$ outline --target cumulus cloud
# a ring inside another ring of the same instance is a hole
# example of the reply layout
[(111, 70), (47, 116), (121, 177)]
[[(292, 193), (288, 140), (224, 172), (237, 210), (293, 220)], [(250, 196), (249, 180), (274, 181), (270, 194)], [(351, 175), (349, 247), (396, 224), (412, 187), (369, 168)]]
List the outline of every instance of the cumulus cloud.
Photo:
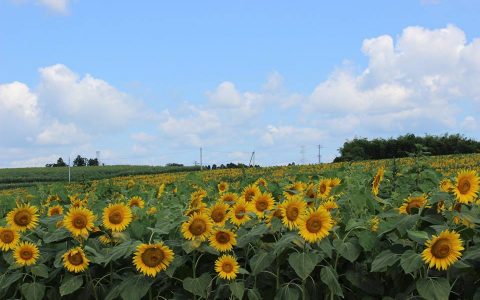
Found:
[(47, 110), (58, 118), (61, 122), (72, 122), (84, 124), (86, 131), (103, 132), (110, 132), (120, 130), (126, 127), (133, 120), (140, 117), (141, 106), (131, 98), (128, 94), (121, 92), (107, 82), (87, 74), (82, 77), (75, 73), (63, 64), (58, 64), (40, 69), (41, 81), (38, 93), (41, 100)]
[(40, 122), (41, 112), (39, 107), (37, 95), (32, 92), (27, 85), (19, 82), (12, 82), (14, 83), (0, 84), (0, 134), (2, 137), (0, 140), (0, 146), (10, 144), (25, 143), (33, 139), (32, 132), (36, 129)]
[(462, 30), (452, 25), (446, 27), (432, 30), (417, 26), (405, 28), (396, 41), (391, 36), (386, 35), (364, 40), (362, 50), (368, 58), (368, 66), (359, 75), (346, 68), (341, 68), (333, 73), (327, 80), (319, 84), (303, 105), (304, 112), (308, 114), (320, 114), (328, 119), (326, 123), (338, 124), (347, 118), (346, 129), (356, 127), (357, 131), (367, 127), (371, 135), (380, 131), (390, 132), (427, 130), (437, 128), (458, 129), (457, 115), (462, 109), (462, 102), (472, 100), (477, 102), (480, 97), (480, 86), (473, 81), (480, 75), (480, 40), (476, 39), (468, 43)]
[(264, 145), (269, 146), (281, 144), (294, 144), (298, 145), (303, 143), (314, 144), (326, 138), (329, 135), (324, 131), (318, 128), (304, 127), (299, 127), (287, 125), (288, 126), (280, 126), (268, 125), (262, 134), (261, 139)]
[(69, 0), (38, 0), (38, 3), (44, 6), (51, 11), (56, 13), (65, 14), (68, 12), (68, 8)]
[(87, 142), (90, 140), (90, 136), (85, 133), (73, 123), (62, 124), (57, 121), (55, 121), (49, 125), (37, 135), (36, 140), (37, 143), (43, 145), (69, 145), (82, 144)]
[(101, 137), (113, 133), (120, 133), (134, 123), (142, 122), (142, 117), (149, 118), (150, 112), (142, 106), (141, 102), (135, 100), (129, 95), (118, 90), (107, 82), (87, 74), (82, 77), (63, 65), (58, 64), (40, 69), (40, 81), (38, 88), (32, 89), (25, 84), (17, 81), (10, 83), (0, 84), (0, 133), (2, 137), (0, 141), (0, 146), (8, 147), (37, 144), (43, 146), (81, 145), (90, 142), (93, 137)]

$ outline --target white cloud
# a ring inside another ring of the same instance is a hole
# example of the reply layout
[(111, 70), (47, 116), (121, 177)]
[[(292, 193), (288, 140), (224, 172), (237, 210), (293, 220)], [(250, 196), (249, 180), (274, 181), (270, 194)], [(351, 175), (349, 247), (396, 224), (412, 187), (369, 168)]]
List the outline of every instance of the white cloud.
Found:
[(372, 135), (382, 131), (398, 134), (405, 130), (414, 131), (437, 129), (442, 128), (455, 130), (458, 125), (456, 114), (463, 109), (462, 102), (480, 99), (480, 86), (476, 81), (480, 73), (480, 40), (476, 39), (468, 44), (463, 30), (451, 25), (444, 28), (432, 30), (416, 26), (405, 28), (396, 41), (388, 34), (363, 41), (362, 51), (369, 57), (368, 67), (358, 75), (345, 68), (338, 69), (325, 81), (319, 84), (305, 102), (303, 108), (305, 113), (324, 116), (326, 123), (339, 124), (348, 116), (346, 129), (355, 127), (357, 132), (363, 129)]
[(135, 141), (142, 143), (148, 143), (152, 142), (156, 140), (156, 136), (143, 132), (136, 132), (138, 133), (131, 134), (131, 138)]
[(39, 108), (37, 96), (30, 90), (28, 86), (19, 82), (12, 82), (14, 83), (0, 84), (0, 134), (2, 137), (0, 140), (0, 146), (5, 145), (3, 146), (19, 143), (25, 143), (32, 139), (32, 131), (36, 130), (41, 118), (41, 113)]
[(38, 156), (27, 159), (19, 160), (14, 160), (10, 163), (8, 167), (18, 168), (27, 167), (43, 167), (47, 164), (56, 163), (58, 159), (62, 155), (54, 154), (50, 154), (52, 155)]
[(319, 141), (324, 139), (328, 136), (326, 132), (317, 128), (306, 127), (284, 126), (280, 126), (268, 125), (262, 134), (261, 139), (264, 145), (268, 146), (286, 144), (290, 144), (297, 145), (305, 143), (311, 144), (315, 144)]
[(41, 132), (37, 135), (36, 142), (43, 145), (63, 145), (82, 144), (87, 142), (90, 140), (90, 136), (86, 134), (79, 128), (75, 124), (71, 123), (66, 124), (62, 124), (57, 121), (55, 121), (47, 127)]
[(82, 77), (72, 71), (68, 67), (58, 64), (40, 69), (41, 79), (39, 90), (39, 97), (43, 104), (45, 109), (47, 110), (62, 122), (73, 122), (77, 124), (82, 124), (86, 132), (114, 132), (125, 128), (134, 120), (141, 117), (141, 106), (128, 95), (119, 91), (107, 82), (103, 80), (95, 78), (88, 74)]
[(38, 0), (39, 4), (44, 6), (47, 8), (51, 11), (57, 13), (64, 14), (68, 12), (68, 8), (69, 0)]

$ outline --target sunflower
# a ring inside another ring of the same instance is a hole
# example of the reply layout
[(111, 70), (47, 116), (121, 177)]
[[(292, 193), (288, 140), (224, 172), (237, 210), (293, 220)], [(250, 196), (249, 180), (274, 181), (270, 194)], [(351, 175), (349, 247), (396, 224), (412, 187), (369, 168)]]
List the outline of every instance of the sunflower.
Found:
[(256, 180), (254, 184), (257, 186), (262, 186), (266, 188), (268, 185), (267, 181), (263, 178), (260, 178)]
[(475, 171), (470, 171), (464, 170), (459, 172), (456, 178), (455, 186), (453, 187), (453, 191), (458, 201), (462, 203), (468, 204), (472, 202), (476, 197), (476, 195), (479, 191), (479, 183), (480, 179)]
[(51, 216), (64, 214), (63, 213), (63, 207), (59, 205), (54, 205), (56, 206), (53, 206), (48, 209), (47, 216)]
[(461, 256), (461, 251), (465, 249), (462, 245), (462, 241), (459, 234), (454, 231), (444, 230), (446, 231), (441, 232), (438, 236), (434, 235), (431, 239), (426, 242), (425, 246), (427, 247), (422, 253), (422, 258), (425, 263), (429, 265), (429, 268), (435, 267), (438, 270), (447, 270), (449, 266), (455, 263)]
[(156, 213), (157, 212), (157, 208), (153, 206), (151, 207), (147, 210), (147, 214), (150, 215), (152, 215)]
[(101, 243), (105, 245), (114, 244), (118, 244), (125, 240), (126, 238), (125, 234), (120, 232), (112, 232), (111, 235), (107, 234), (104, 234), (98, 237), (98, 239)]
[(34, 244), (30, 242), (22, 242), (18, 244), (17, 245), (13, 251), (13, 256), (15, 260), (16, 263), (23, 266), (27, 266), (35, 264), (39, 256), (39, 252), (38, 247)]
[(223, 226), (224, 225), (227, 218), (228, 210), (229, 206), (227, 204), (220, 202), (218, 202), (208, 209), (207, 210), (207, 215), (213, 220), (214, 224), (215, 225), (219, 226)]
[(190, 240), (197, 240), (204, 241), (210, 236), (212, 228), (212, 222), (209, 217), (205, 214), (198, 214), (194, 213), (187, 221), (182, 224), (181, 230), (183, 235), (185, 239)]
[(37, 211), (38, 211), (37, 207), (26, 204), (21, 204), (16, 208), (12, 211), (7, 214), (7, 222), (12, 228), (23, 232), (27, 230), (32, 229), (36, 227), (38, 223), (38, 216)]
[(71, 208), (64, 219), (64, 226), (75, 236), (83, 236), (88, 235), (88, 231), (92, 231), (94, 226), (94, 221), (95, 217), (92, 211), (86, 208), (82, 207)]
[(134, 187), (136, 183), (134, 183), (136, 182), (132, 179), (128, 181), (127, 184), (127, 189), (130, 189)]
[(330, 187), (332, 188), (337, 186), (340, 185), (341, 181), (341, 179), (337, 177), (330, 179)]
[(225, 193), (220, 197), (220, 201), (225, 203), (229, 205), (233, 205), (237, 200), (238, 199), (238, 195), (235, 193)]
[(330, 212), (331, 211), (338, 208), (338, 204), (333, 199), (329, 199), (331, 200), (326, 201), (321, 204), (321, 207), (325, 208), (326, 210)]
[(330, 179), (322, 179), (319, 183), (317, 193), (318, 191), (318, 196), (323, 199), (326, 199), (330, 194), (331, 189), (332, 187), (330, 185)]
[(257, 194), (261, 193), (260, 189), (256, 185), (252, 184), (245, 187), (242, 193), (242, 196), (245, 201), (245, 202), (249, 202), (253, 200), (253, 199)]
[(223, 193), (227, 191), (229, 187), (228, 183), (223, 181), (219, 183), (217, 187), (218, 187), (218, 189), (219, 193)]
[(374, 177), (372, 184), (372, 193), (376, 196), (378, 195), (379, 191), (379, 186), (381, 181), (382, 181), (384, 174), (384, 168), (385, 167), (381, 166)]
[(294, 196), (289, 198), (283, 202), (280, 206), (282, 217), (282, 222), (285, 226), (291, 230), (298, 227), (300, 223), (302, 215), (304, 215), (306, 207), (306, 204), (300, 196)]
[(372, 232), (376, 232), (378, 230), (378, 226), (380, 222), (380, 219), (376, 216), (375, 216), (371, 218), (369, 222), (370, 228), (370, 229)]
[(309, 210), (306, 215), (302, 216), (299, 226), (300, 231), (299, 232), (300, 234), (307, 242), (314, 243), (320, 240), (329, 235), (329, 231), (333, 226), (332, 218), (330, 214), (324, 207), (320, 207), (315, 210)]
[(14, 248), (18, 243), (20, 238), (20, 237), (19, 233), (15, 229), (7, 227), (0, 227), (0, 249), (3, 251), (7, 251)]
[(90, 261), (89, 261), (84, 252), (80, 247), (76, 247), (67, 251), (62, 257), (63, 257), (63, 264), (66, 269), (71, 272), (78, 273), (82, 272), (87, 269), (88, 266)]
[(139, 196), (134, 196), (130, 198), (129, 203), (130, 208), (136, 207), (140, 208), (144, 208), (145, 204), (144, 200)]
[(452, 183), (449, 179), (444, 179), (440, 181), (439, 185), (442, 192), (450, 192), (453, 188), (454, 187)]
[(49, 204), (53, 202), (57, 202), (61, 201), (61, 198), (57, 195), (51, 195), (47, 197), (46, 203)]
[(250, 203), (248, 203), (243, 199), (241, 199), (235, 204), (231, 207), (229, 214), (229, 219), (232, 224), (239, 226), (245, 223), (251, 219), (247, 212), (249, 212), (253, 211), (253, 210)]
[(234, 280), (238, 274), (239, 268), (238, 262), (236, 261), (235, 257), (234, 257), (230, 255), (223, 255), (215, 261), (215, 270), (220, 278), (230, 280)]
[(278, 204), (276, 208), (273, 208), (267, 216), (265, 220), (266, 225), (269, 227), (270, 227), (273, 219), (276, 218), (280, 220), (282, 220), (282, 211), (280, 208), (280, 204)]
[(196, 208), (200, 206), (204, 205), (202, 201), (204, 197), (205, 198), (207, 194), (207, 192), (203, 189), (199, 189), (191, 194), (190, 197), (190, 201), (189, 206), (192, 208)]
[(174, 255), (173, 251), (167, 246), (166, 246), (162, 242), (154, 244), (140, 244), (137, 248), (133, 260), (133, 262), (137, 270), (148, 276), (154, 277), (160, 272), (166, 270), (172, 261), (173, 261)]
[(311, 183), (306, 187), (305, 192), (305, 196), (310, 199), (314, 199), (317, 198), (317, 189), (315, 184)]
[(444, 201), (440, 201), (436, 203), (436, 210), (438, 214), (439, 214), (445, 211), (446, 207), (445, 209), (445, 203)]
[(213, 232), (209, 239), (210, 243), (210, 246), (221, 252), (224, 252), (232, 250), (233, 246), (237, 245), (236, 244), (236, 235), (232, 231), (224, 229), (218, 229)]
[(270, 193), (264, 192), (266, 193), (260, 193), (255, 196), (252, 201), (254, 209), (254, 211), (257, 215), (259, 218), (263, 218), (266, 210), (267, 211), (268, 211), (272, 209), (274, 205), (274, 201), (273, 197)]
[(116, 204), (111, 204), (107, 207), (104, 208), (103, 213), (103, 224), (106, 228), (116, 232), (124, 231), (129, 224), (132, 220), (132, 213), (130, 207), (121, 203)]
[(207, 213), (207, 209), (206, 205), (201, 206), (196, 208), (190, 208), (186, 210), (185, 215), (190, 217), (191, 216), (195, 214), (205, 214)]
[(283, 193), (285, 197), (291, 196), (302, 193), (306, 188), (307, 186), (306, 184), (300, 181), (296, 181), (298, 182), (295, 182), (286, 187), (286, 191)]
[(399, 209), (398, 209), (400, 214), (412, 214), (415, 212), (411, 210), (414, 209), (419, 209), (425, 206), (427, 202), (426, 196), (424, 195), (420, 195), (422, 196), (417, 196), (413, 197), (411, 196), (407, 198)]
[(164, 192), (165, 188), (165, 183), (163, 183), (159, 186), (156, 196), (157, 199), (160, 199)]

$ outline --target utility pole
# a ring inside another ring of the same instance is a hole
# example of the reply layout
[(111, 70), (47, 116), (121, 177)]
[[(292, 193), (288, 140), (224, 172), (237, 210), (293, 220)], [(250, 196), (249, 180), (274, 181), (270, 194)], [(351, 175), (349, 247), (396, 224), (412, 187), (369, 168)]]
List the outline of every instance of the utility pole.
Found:
[(203, 162), (202, 151), (202, 147), (200, 147), (200, 167), (202, 171), (203, 169)]
[(303, 145), (302, 144), (300, 152), (301, 154), (301, 164), (304, 165), (305, 163), (305, 146)]
[(250, 160), (249, 165), (252, 166), (252, 162), (253, 162), (253, 166), (255, 166), (255, 151), (253, 151), (251, 155), (251, 156)]
[(70, 158), (69, 156), (68, 171), (68, 180), (70, 184), (71, 178), (71, 169)]
[(323, 148), (319, 143), (318, 148), (318, 164), (321, 164), (321, 148)]
[(100, 158), (100, 151), (96, 151), (96, 157), (98, 164), (99, 167), (101, 165)]

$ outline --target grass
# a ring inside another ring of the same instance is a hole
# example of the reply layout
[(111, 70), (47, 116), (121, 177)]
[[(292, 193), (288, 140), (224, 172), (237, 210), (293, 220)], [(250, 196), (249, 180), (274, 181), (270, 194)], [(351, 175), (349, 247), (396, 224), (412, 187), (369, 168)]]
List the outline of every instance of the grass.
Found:
[[(118, 166), (104, 166), (74, 167), (71, 168), (71, 181), (80, 181), (112, 178), (120, 176), (143, 175), (165, 173), (172, 173), (186, 171), (195, 171), (201, 168), (196, 166), (180, 167), (146, 166), (116, 165)], [(26, 187), (41, 183), (68, 182), (68, 167), (38, 167), (36, 168), (16, 168), (0, 169), (0, 189), (22, 187)]]

